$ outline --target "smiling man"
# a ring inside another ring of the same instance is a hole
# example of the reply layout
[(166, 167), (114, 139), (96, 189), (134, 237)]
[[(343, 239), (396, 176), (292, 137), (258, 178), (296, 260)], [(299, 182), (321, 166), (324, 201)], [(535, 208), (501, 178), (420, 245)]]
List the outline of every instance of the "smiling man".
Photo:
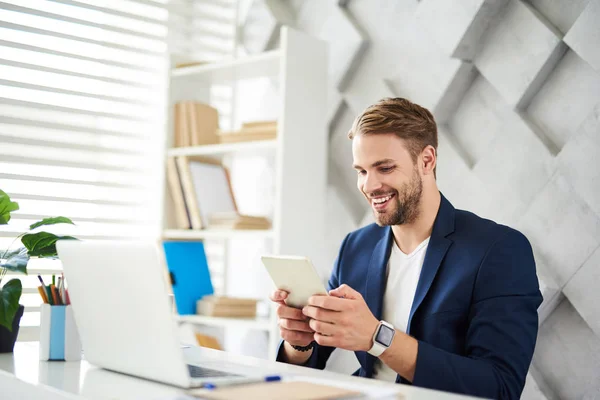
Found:
[(280, 329), (283, 340), (277, 360), (322, 369), (335, 347), (354, 351), (361, 366), (356, 375), (448, 391), (492, 398), (519, 398), (534, 351), (538, 327), (537, 308), (542, 302), (530, 243), (518, 231), (455, 208), (439, 191), (436, 182), (437, 148), (437, 126), (429, 111), (403, 98), (386, 98), (367, 108), (355, 121), (350, 131), (358, 188), (372, 208), (376, 223), (348, 234), (342, 244), (329, 282), (330, 296), (313, 296), (302, 311), (285, 305), (286, 292), (276, 290), (270, 298), (277, 303)]

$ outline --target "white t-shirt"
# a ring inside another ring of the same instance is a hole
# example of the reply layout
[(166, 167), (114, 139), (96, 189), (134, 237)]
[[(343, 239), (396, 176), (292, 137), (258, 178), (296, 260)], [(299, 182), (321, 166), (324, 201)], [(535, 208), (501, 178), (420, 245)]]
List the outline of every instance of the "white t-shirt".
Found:
[[(406, 332), (409, 316), (420, 275), (427, 248), (429, 241), (429, 237), (420, 244), (409, 254), (403, 253), (394, 241), (387, 267), (387, 281), (384, 298), (383, 305), (382, 319), (392, 324), (399, 331)], [(395, 382), (397, 373), (378, 359), (375, 363), (373, 377), (377, 379), (388, 381)]]

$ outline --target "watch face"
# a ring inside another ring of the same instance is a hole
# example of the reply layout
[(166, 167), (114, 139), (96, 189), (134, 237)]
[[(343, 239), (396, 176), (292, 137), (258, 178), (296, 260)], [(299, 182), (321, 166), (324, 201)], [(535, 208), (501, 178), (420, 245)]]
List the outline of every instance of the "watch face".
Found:
[(391, 328), (383, 324), (382, 323), (375, 339), (377, 342), (387, 347), (391, 346), (392, 339), (394, 335), (395, 331)]

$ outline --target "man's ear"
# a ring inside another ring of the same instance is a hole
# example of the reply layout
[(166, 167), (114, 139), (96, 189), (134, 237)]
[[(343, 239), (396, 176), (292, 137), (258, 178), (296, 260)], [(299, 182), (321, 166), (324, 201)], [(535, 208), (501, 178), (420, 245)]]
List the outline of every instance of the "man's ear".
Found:
[(422, 150), (421, 156), (421, 165), (424, 175), (434, 174), (434, 171), (437, 164), (437, 155), (436, 150), (433, 146), (429, 145)]

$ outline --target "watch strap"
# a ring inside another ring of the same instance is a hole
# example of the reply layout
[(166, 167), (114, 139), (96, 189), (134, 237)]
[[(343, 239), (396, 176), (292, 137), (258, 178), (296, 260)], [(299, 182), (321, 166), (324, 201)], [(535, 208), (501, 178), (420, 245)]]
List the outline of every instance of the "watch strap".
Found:
[[(377, 327), (373, 335), (373, 343), (372, 347), (368, 351), (368, 353), (376, 357), (378, 357), (389, 347), (377, 342), (376, 338), (382, 326), (383, 325), (384, 325), (392, 329), (394, 329), (393, 325), (387, 322), (382, 320)], [(392, 338), (393, 340), (393, 335)]]
[(302, 346), (292, 345), (293, 348), (298, 351), (305, 352), (311, 349), (315, 346), (316, 343), (317, 342), (313, 341), (306, 346)]

